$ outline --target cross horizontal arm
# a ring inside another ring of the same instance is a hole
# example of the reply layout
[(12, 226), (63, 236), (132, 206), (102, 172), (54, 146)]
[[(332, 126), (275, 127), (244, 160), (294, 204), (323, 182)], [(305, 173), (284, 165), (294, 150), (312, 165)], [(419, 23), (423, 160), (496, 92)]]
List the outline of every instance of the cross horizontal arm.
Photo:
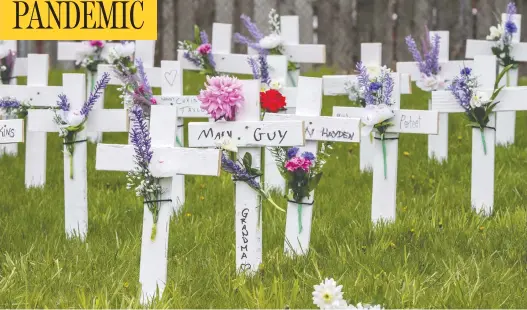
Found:
[[(527, 98), (527, 87), (511, 87), (502, 89), (495, 101), (499, 102), (493, 110), (494, 112), (513, 111), (518, 111), (527, 110), (527, 105), (525, 105), (525, 98)], [(450, 91), (438, 91), (436, 92), (432, 92), (432, 109), (441, 112), (447, 113), (466, 112), (459, 104)], [(478, 89), (488, 94), (492, 93), (492, 89)]]
[(306, 140), (311, 141), (323, 141), (346, 142), (360, 142), (360, 118), (342, 118), (323, 116), (302, 116), (290, 114), (284, 114), (266, 113), (263, 121), (284, 121), (297, 120), (304, 121), (305, 127), (305, 132)]
[[(73, 42), (65, 41), (63, 42), (58, 42), (57, 59), (59, 60), (70, 61), (77, 60), (78, 57), (77, 57), (80, 47), (86, 43), (80, 42)], [(106, 43), (106, 47), (104, 48), (113, 48), (118, 45), (120, 44), (118, 43)]]
[[(448, 80), (458, 75), (463, 67), (473, 67), (473, 61), (465, 60), (460, 61), (456, 61), (440, 62), (441, 69), (440, 74), (441, 77)], [(397, 62), (397, 72), (409, 74), (412, 81), (420, 80), (421, 74), (418, 68), (418, 62)]]
[[(157, 67), (145, 67), (144, 69), (149, 83), (151, 87), (161, 87), (162, 80), (161, 68)], [(100, 80), (104, 73), (110, 73), (110, 78), (109, 85), (122, 85), (122, 83), (115, 75), (113, 71), (113, 65), (104, 64), (100, 64), (97, 68), (97, 79)]]
[(15, 143), (20, 142), (24, 142), (24, 119), (13, 119), (11, 120), (0, 120), (0, 144)]
[(0, 85), (0, 97), (4, 97), (7, 96), (16, 98), (17, 100), (26, 102), (33, 106), (40, 107), (50, 107), (55, 106), (58, 99), (58, 96), (64, 92), (63, 88), (60, 86), (37, 86), (15, 85)]
[[(390, 133), (411, 133), (435, 135), (438, 133), (439, 114), (437, 111), (415, 110), (395, 110), (394, 112), (395, 116), (391, 119), (392, 126), (388, 127), (387, 132)], [(337, 106), (333, 108), (333, 116), (340, 117), (345, 117), (360, 118), (366, 115), (367, 109), (356, 107), (339, 107)]]
[[(92, 110), (89, 115), (86, 125), (86, 129), (88, 130), (104, 132), (128, 132), (127, 111), (123, 109), (101, 109), (99, 110)], [(33, 132), (58, 132), (58, 127), (54, 120), (55, 112), (52, 110), (42, 110), (30, 109), (28, 112), (28, 126), (27, 130)]]
[(307, 44), (303, 44), (293, 45), (284, 44), (283, 47), (285, 56), (287, 55), (288, 60), (295, 63), (311, 63), (322, 64), (326, 63), (326, 45)]
[[(199, 149), (168, 147), (153, 147), (153, 155), (150, 166), (150, 171), (154, 177), (172, 177), (176, 174), (212, 176), (219, 176), (221, 166), (220, 161), (222, 152), (218, 149)], [(134, 156), (135, 154), (133, 145), (126, 145), (102, 144), (97, 144), (96, 159), (96, 169), (110, 171), (130, 171), (134, 169)]]
[[(466, 49), (466, 58), (471, 59), (478, 55), (493, 55), (491, 48), (494, 46), (495, 41), (475, 40), (467, 40)], [(522, 62), (527, 62), (527, 43), (512, 43), (512, 47), (511, 56), (514, 60)]]
[(228, 137), (239, 147), (266, 146), (303, 146), (305, 141), (304, 134), (304, 123), (301, 121), (290, 121), (286, 122), (278, 121), (234, 121), (232, 122), (203, 122), (189, 123), (188, 130), (189, 145), (192, 147), (212, 147), (224, 137)]
[[(346, 90), (346, 83), (357, 83), (357, 75), (328, 75), (323, 77), (323, 94), (326, 96), (330, 96), (347, 95), (348, 93)], [(401, 73), (400, 76), (401, 81), (400, 86), (400, 94), (411, 94), (410, 75), (407, 73)], [(402, 82), (404, 81), (409, 81), (406, 83)]]

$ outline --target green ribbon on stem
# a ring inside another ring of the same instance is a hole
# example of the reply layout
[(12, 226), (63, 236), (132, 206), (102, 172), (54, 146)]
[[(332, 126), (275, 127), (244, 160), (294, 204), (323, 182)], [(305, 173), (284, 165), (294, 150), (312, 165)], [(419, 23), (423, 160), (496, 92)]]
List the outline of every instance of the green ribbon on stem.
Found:
[(183, 147), (183, 145), (180, 140), (178, 136), (176, 136), (176, 143), (179, 147)]
[(481, 136), (484, 152), (485, 155), (487, 155), (486, 141), (485, 139), (484, 128), (480, 128)]
[(299, 230), (299, 234), (301, 233), (303, 229), (302, 222), (302, 206), (299, 202), (298, 205), (298, 222)]
[(381, 141), (383, 154), (384, 172), (384, 178), (386, 181), (387, 177), (387, 172), (386, 149), (385, 141), (384, 137), (384, 133), (382, 133), (381, 136)]

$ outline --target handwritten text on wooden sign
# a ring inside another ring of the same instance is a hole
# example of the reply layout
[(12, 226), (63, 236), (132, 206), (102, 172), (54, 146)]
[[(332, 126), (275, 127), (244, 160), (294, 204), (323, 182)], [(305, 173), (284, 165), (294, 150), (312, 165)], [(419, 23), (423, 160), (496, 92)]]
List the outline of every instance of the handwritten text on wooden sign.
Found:
[(11, 120), (0, 120), (0, 144), (24, 142), (24, 135), (23, 131), (24, 125), (24, 121), (21, 119), (15, 119)]

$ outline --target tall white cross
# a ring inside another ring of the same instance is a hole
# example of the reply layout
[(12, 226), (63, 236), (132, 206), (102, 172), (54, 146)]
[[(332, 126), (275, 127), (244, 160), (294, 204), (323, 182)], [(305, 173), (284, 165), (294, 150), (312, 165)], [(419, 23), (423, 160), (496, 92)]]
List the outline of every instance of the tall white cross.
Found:
[[(492, 213), (494, 201), (494, 179), (495, 157), (495, 141), (496, 133), (495, 129), (498, 129), (496, 122), (496, 115), (504, 111), (512, 111), (527, 110), (525, 103), (525, 99), (527, 96), (527, 87), (505, 87), (494, 101), (499, 102), (494, 109), (494, 112), (489, 115), (489, 122), (483, 132), (486, 145), (486, 155), (483, 148), (482, 135), (480, 128), (472, 128), (472, 159), (471, 182), (471, 200), (472, 208), (487, 215)], [(478, 78), (479, 90), (491, 95), (496, 78), (496, 68), (497, 60), (495, 56), (483, 55), (475, 56), (473, 71), (472, 74)], [(449, 91), (438, 91), (432, 93), (433, 103), (432, 108), (438, 111), (448, 113), (464, 113), (465, 111)]]
[[(391, 108), (394, 110), (395, 115), (392, 119), (393, 126), (388, 127), (384, 142), (386, 146), (384, 150), (380, 135), (375, 132), (374, 147), (372, 155), (373, 159), (373, 177), (372, 200), (372, 221), (375, 223), (379, 221), (394, 221), (396, 214), (396, 192), (398, 157), (398, 138), (400, 133), (431, 134), (437, 134), (438, 130), (438, 111), (408, 110), (400, 110), (400, 97), (399, 74), (393, 72), (392, 76), (394, 80), (394, 88), (392, 99), (394, 103)], [(357, 107), (337, 107), (333, 107), (333, 116), (361, 118), (365, 115), (366, 109)]]
[[(150, 171), (154, 177), (161, 178), (159, 184), (163, 189), (163, 193), (159, 198), (160, 202), (157, 226), (157, 233), (153, 241), (151, 237), (153, 225), (153, 218), (147, 204), (144, 204), (144, 212), (139, 280), (142, 288), (141, 301), (144, 305), (155, 297), (158, 289), (161, 298), (167, 279), (167, 259), (170, 218), (173, 212), (174, 194), (172, 190), (172, 176), (178, 174), (218, 176), (220, 172), (220, 149), (195, 149), (174, 147), (176, 131), (177, 107), (169, 106), (152, 106), (150, 127), (153, 156), (150, 165)], [(96, 170), (121, 171), (130, 171), (134, 169), (134, 147), (130, 145), (114, 145), (101, 143), (97, 145), (96, 164)]]
[[(188, 132), (189, 146), (194, 147), (213, 147), (226, 135), (239, 147), (237, 158), (241, 161), (246, 153), (252, 154), (252, 167), (260, 170), (261, 152), (261, 146), (289, 146), (304, 145), (304, 125), (302, 121), (260, 121), (260, 106), (259, 101), (260, 83), (256, 80), (242, 80), (245, 103), (236, 115), (236, 121), (226, 122), (211, 122), (189, 123)], [(236, 261), (237, 271), (252, 273), (257, 271), (262, 259), (261, 201), (261, 196), (244, 182), (237, 182), (235, 191)], [(255, 178), (255, 181), (260, 182), (260, 178)]]
[[(348, 95), (347, 87), (348, 83), (357, 83), (356, 75), (330, 75), (326, 76), (323, 76), (323, 87), (324, 95), (329, 96)], [(382, 43), (361, 43), (361, 61), (367, 66), (381, 66), (382, 58)], [(360, 168), (362, 172), (373, 170), (374, 158), (373, 154), (374, 150), (374, 144), (368, 139), (362, 139), (360, 143)], [(411, 86), (410, 79), (408, 74), (401, 74), (400, 79), (398, 94), (411, 94)]]
[[(473, 63), (472, 61), (449, 61), (449, 31), (429, 31), (430, 41), (437, 33), (440, 37), (439, 62), (441, 67), (440, 76), (448, 82), (454, 77), (459, 74), (460, 70), (464, 67), (472, 67)], [(448, 154), (448, 113), (439, 113), (439, 131), (437, 135), (428, 135), (428, 155), (430, 159), (435, 159), (440, 162), (447, 160)], [(397, 72), (410, 74), (412, 81), (418, 81), (421, 77), (417, 62), (397, 62)], [(431, 109), (432, 103), (431, 98), (429, 101), (429, 109)]]
[[(86, 134), (88, 130), (95, 130), (105, 132), (127, 132), (126, 111), (121, 109), (100, 109), (91, 111), (85, 124), (85, 129), (77, 133), (73, 156), (73, 163), (70, 168), (70, 156), (65, 143), (63, 159), (64, 163), (65, 229), (67, 237), (78, 236), (84, 241), (87, 234), (88, 226), (87, 176), (87, 151)], [(63, 85), (61, 89), (70, 101), (70, 110), (80, 110), (86, 100), (86, 80), (84, 74), (63, 74)], [(29, 109), (28, 114), (28, 133), (39, 133), (44, 135), (48, 132), (59, 132), (58, 126), (54, 120), (55, 112), (49, 109)], [(56, 102), (59, 97), (55, 97), (51, 102)], [(70, 173), (73, 167), (73, 178)]]
[[(496, 114), (496, 143), (499, 145), (509, 145), (514, 144), (515, 134), (516, 111), (502, 111)], [(527, 62), (527, 43), (520, 43), (521, 27), (521, 15), (516, 14), (512, 16), (512, 21), (517, 25), (517, 32), (512, 35), (512, 48), (511, 55), (515, 61), (522, 62)], [(495, 45), (495, 41), (477, 40), (467, 40), (466, 51), (466, 58), (473, 59), (478, 55), (493, 55), (491, 48)], [(518, 86), (518, 69), (514, 69), (509, 71), (506, 77), (501, 81), (501, 85), (510, 86)], [(507, 14), (503, 13), (502, 16), (502, 24), (504, 27), (507, 20)], [(498, 69), (501, 73), (502, 68), (500, 65)]]
[[(288, 120), (299, 120), (304, 121), (306, 141), (305, 146), (300, 148), (299, 154), (306, 151), (316, 155), (318, 150), (318, 141), (349, 142), (360, 142), (360, 118), (325, 117), (320, 115), (322, 107), (322, 78), (299, 77), (298, 84), (298, 93), (296, 114), (282, 114), (266, 113), (264, 119), (272, 121), (277, 120), (287, 121)], [(301, 203), (288, 202), (284, 247), (286, 253), (299, 255), (308, 254), (312, 222), (312, 213), (315, 199), (313, 190), (309, 198), (305, 198)]]
[[(12, 78), (9, 84), (12, 85), (17, 85), (17, 77), (27, 77), (28, 67), (28, 62), (27, 58), (18, 58), (17, 56), (14, 66), (13, 70), (11, 74)], [(5, 154), (9, 156), (16, 156), (18, 153), (18, 143), (8, 143), (0, 146), (0, 155)], [(0, 49), (5, 48), (14, 52), (18, 51), (17, 50), (17, 40), (7, 40), (3, 41), (0, 41)], [(16, 116), (4, 115), (4, 118), (9, 119)]]
[[(28, 70), (27, 85), (0, 85), (0, 97), (13, 97), (20, 101), (29, 103), (31, 106), (39, 108), (47, 108), (55, 106), (58, 97), (63, 91), (63, 87), (59, 86), (48, 86), (49, 56), (46, 54), (28, 54)], [(46, 170), (47, 136), (46, 132), (33, 132), (27, 131), (26, 136), (25, 176), (25, 184), (26, 188), (35, 187), (43, 187), (46, 182)]]
[[(153, 79), (149, 81), (152, 87), (160, 87), (159, 68), (154, 68), (155, 41), (143, 40), (137, 40), (135, 43), (135, 49), (134, 58), (139, 58), (143, 61), (146, 74)], [(74, 61), (77, 59), (77, 55), (80, 49), (83, 48), (83, 42), (71, 42), (66, 41), (62, 42), (58, 42), (58, 51), (57, 60), (62, 61)], [(86, 72), (88, 81), (86, 93), (88, 96), (94, 86), (95, 81), (100, 79), (104, 73), (112, 73), (112, 65), (102, 65), (97, 66), (97, 73), (93, 74), (87, 70)], [(102, 133), (98, 132), (88, 132), (88, 138), (90, 142), (97, 143), (102, 142)], [(96, 103), (93, 109), (104, 109), (104, 92)], [(112, 78), (108, 85), (121, 85), (121, 82), (112, 75)], [(122, 43), (107, 43), (109, 50)]]

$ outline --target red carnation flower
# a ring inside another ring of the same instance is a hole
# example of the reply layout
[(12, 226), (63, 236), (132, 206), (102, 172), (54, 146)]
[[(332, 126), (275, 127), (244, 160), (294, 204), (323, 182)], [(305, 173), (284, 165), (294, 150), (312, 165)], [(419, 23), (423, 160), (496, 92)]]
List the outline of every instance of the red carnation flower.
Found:
[(268, 112), (275, 113), (286, 106), (286, 99), (278, 90), (272, 89), (268, 89), (270, 90), (260, 92), (260, 100), (261, 108)]

